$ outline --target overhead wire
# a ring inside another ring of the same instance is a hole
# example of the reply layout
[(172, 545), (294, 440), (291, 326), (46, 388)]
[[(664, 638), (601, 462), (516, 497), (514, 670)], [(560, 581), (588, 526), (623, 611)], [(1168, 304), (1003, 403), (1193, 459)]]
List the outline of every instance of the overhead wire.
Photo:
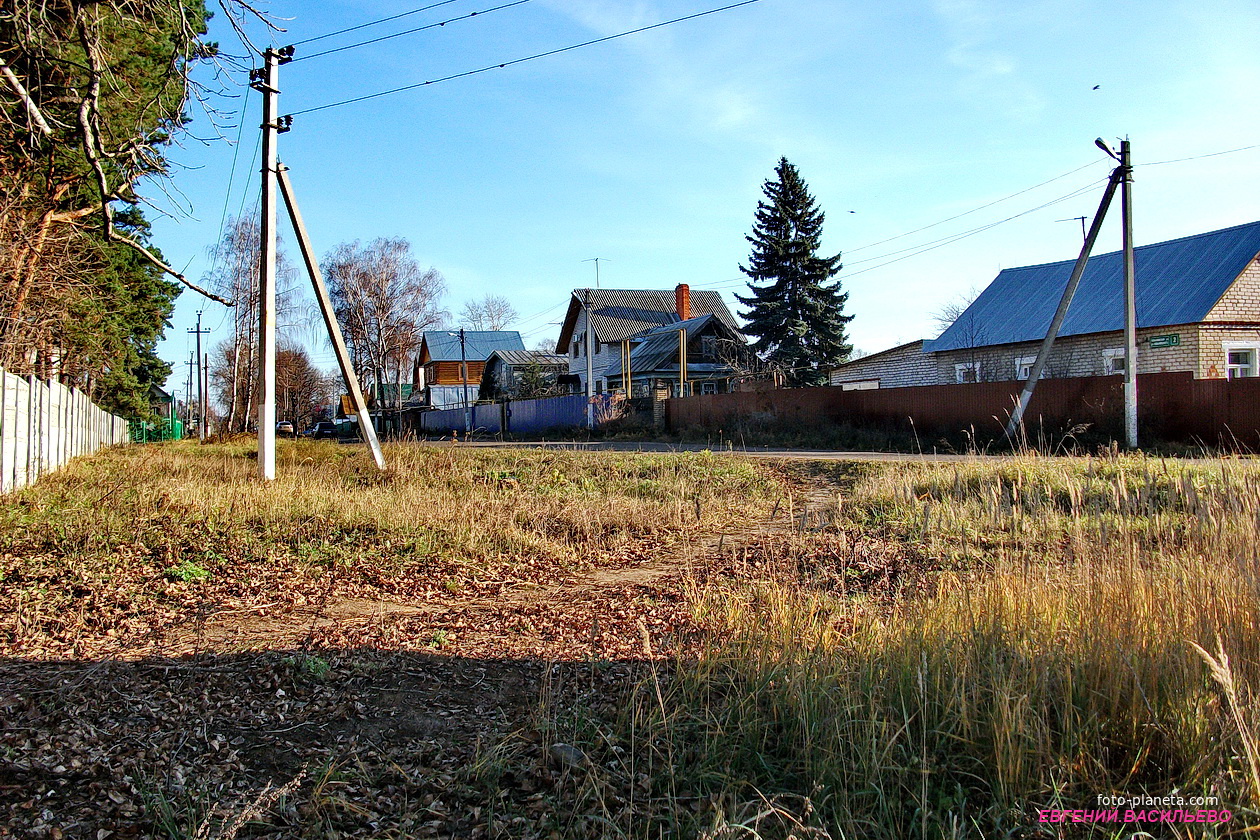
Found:
[(1143, 164), (1138, 164), (1135, 166), (1154, 166), (1185, 162), (1235, 153), (1260, 148), (1260, 144), (1255, 144), (1238, 148), (1176, 159), (1151, 162)]
[(739, 2), (693, 14), (582, 42), (516, 59), (413, 84), (403, 86), (292, 112), (289, 116), (295, 116), (313, 113), (395, 94), (465, 77), (471, 76), (586, 47), (643, 32), (660, 28), (757, 3), (762, 0), (743, 0)]
[(307, 38), (293, 42), (293, 46), (297, 46), (323, 40), (396, 20), (453, 3), (459, 0), (440, 0), (442, 1), (404, 12), (320, 35)]
[[(849, 266), (875, 262), (880, 264), (854, 271), (846, 271), (844, 277), (851, 277), (892, 264), (973, 236), (1032, 213), (1066, 201), (1088, 192), (1107, 179), (1099, 179), (1091, 182), (1069, 193), (1005, 218), (934, 240), (850, 263)], [(745, 277), (708, 284), (700, 284), (701, 287), (719, 289), (734, 287), (749, 281)]]
[(903, 238), (964, 217), (996, 205), (1055, 182), (1083, 170), (1105, 162), (1101, 159), (1096, 159), (1086, 164), (1037, 184), (969, 210), (912, 230), (874, 242), (848, 249), (846, 253), (853, 253)]
[(386, 35), (356, 43), (333, 48), (307, 55), (300, 55), (292, 59), (292, 63), (318, 58), (377, 43), (435, 28), (443, 27), (448, 24), (470, 19), (531, 2), (531, 0), (512, 0), (514, 1), (445, 20), (428, 24), (403, 31)]

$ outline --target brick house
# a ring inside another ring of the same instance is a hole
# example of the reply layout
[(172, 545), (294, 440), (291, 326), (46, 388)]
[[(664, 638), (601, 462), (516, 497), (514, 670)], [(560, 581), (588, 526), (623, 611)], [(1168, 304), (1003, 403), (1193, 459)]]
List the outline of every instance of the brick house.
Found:
[[(1260, 372), (1260, 221), (1248, 224), (1135, 248), (1138, 357), (1138, 373), (1189, 372), (1197, 378), (1256, 377)], [(840, 366), (832, 371), (831, 384), (867, 383), (865, 388), (1026, 379), (1075, 262), (1075, 260), (1003, 270), (950, 327), (934, 340), (908, 344)], [(1114, 376), (1124, 372), (1123, 305), (1123, 256), (1119, 251), (1090, 258), (1045, 369), (1044, 377)]]
[[(636, 345), (644, 334), (659, 327), (673, 326), (677, 330), (679, 323), (708, 315), (714, 316), (728, 335), (739, 336), (738, 325), (718, 292), (710, 290), (691, 291), (687, 284), (681, 284), (673, 290), (574, 289), (557, 344), (556, 353), (567, 355), (569, 379), (576, 383), (578, 392), (584, 391), (587, 372), (587, 351), (588, 309), (593, 353), (591, 360), (595, 393), (610, 390), (610, 373), (619, 380), (625, 343)], [(696, 356), (688, 359), (688, 374), (698, 380), (707, 377), (708, 372), (691, 366), (702, 364), (699, 350)], [(638, 388), (638, 375), (632, 361), (631, 374)]]

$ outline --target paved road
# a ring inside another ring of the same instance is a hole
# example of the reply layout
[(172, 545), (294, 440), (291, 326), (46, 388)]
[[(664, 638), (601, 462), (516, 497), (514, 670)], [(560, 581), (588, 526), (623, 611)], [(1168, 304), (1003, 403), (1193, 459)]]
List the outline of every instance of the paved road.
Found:
[(421, 441), (420, 445), (439, 447), (512, 448), (552, 449), (578, 451), (601, 451), (665, 453), (712, 451), (757, 457), (785, 459), (863, 461), (916, 461), (948, 463), (998, 459), (1006, 456), (991, 456), (848, 451), (791, 449), (768, 447), (739, 447), (729, 446), (717, 448), (702, 444), (625, 441), (514, 441), (510, 442), (490, 441), (455, 442), (447, 441)]

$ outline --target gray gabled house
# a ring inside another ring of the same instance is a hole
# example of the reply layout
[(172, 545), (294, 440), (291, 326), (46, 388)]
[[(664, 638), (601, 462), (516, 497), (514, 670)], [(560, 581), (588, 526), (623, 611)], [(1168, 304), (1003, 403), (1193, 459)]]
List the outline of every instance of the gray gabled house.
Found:
[[(568, 376), (584, 391), (587, 371), (587, 332), (590, 331), (591, 363), (596, 394), (610, 390), (609, 377), (613, 367), (619, 372), (626, 343), (634, 344), (648, 332), (659, 327), (676, 327), (681, 322), (710, 314), (733, 335), (739, 336), (738, 324), (718, 292), (710, 290), (691, 291), (687, 283), (670, 290), (575, 289), (572, 293), (555, 352), (568, 356)], [(638, 380), (637, 373), (632, 367), (631, 374)], [(701, 363), (697, 355), (695, 364)]]

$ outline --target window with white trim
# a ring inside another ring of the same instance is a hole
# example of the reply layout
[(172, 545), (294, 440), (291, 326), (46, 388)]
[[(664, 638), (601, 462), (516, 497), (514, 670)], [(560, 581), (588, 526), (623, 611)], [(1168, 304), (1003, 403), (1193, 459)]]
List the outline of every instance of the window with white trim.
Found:
[(717, 394), (716, 382), (710, 381), (704, 381), (701, 385), (701, 393), (705, 395)]
[(981, 365), (980, 361), (974, 361), (954, 365), (956, 381), (959, 384), (980, 382), (980, 377)]
[(1240, 344), (1232, 342), (1226, 342), (1222, 345), (1225, 352), (1227, 377), (1231, 379), (1256, 377), (1260, 371), (1258, 371), (1258, 358), (1260, 358), (1260, 348), (1253, 344)]
[(1019, 380), (1027, 380), (1030, 376), (1037, 357), (1035, 356), (1021, 356), (1015, 358), (1015, 377)]
[(1110, 348), (1102, 350), (1103, 368), (1103, 375), (1111, 375), (1124, 374), (1126, 367), (1126, 353), (1124, 348)]

